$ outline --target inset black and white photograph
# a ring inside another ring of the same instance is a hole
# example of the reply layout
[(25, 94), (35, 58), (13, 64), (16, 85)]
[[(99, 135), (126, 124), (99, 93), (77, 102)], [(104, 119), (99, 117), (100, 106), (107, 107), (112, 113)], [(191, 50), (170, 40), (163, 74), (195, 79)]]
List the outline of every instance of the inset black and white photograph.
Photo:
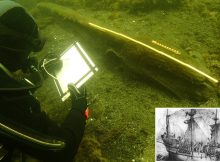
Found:
[(220, 161), (220, 119), (219, 121), (220, 113), (220, 108), (156, 108), (155, 117), (156, 123), (155, 136), (156, 140), (155, 145), (155, 153), (157, 161)]

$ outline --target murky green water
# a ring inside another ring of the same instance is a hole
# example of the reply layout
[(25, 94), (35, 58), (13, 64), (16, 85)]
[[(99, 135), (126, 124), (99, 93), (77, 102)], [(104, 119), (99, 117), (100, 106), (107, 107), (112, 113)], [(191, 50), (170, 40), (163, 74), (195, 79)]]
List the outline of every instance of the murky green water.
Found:
[[(219, 86), (214, 87), (215, 91), (206, 101), (195, 101), (184, 98), (179, 98), (172, 94), (165, 88), (154, 81), (150, 81), (134, 70), (130, 66), (124, 62), (125, 58), (107, 54), (106, 51), (113, 48), (111, 40), (107, 39), (92, 31), (82, 27), (69, 19), (71, 12), (65, 16), (58, 16), (58, 12), (53, 12), (54, 8), (46, 9), (38, 5), (42, 2), (49, 2), (67, 7), (71, 9), (91, 22), (98, 24), (115, 31), (119, 32), (146, 43), (150, 39), (155, 40), (173, 49), (178, 50), (184, 55), (189, 58), (189, 62), (207, 73), (216, 79), (220, 79), (220, 12), (220, 2), (217, 0), (184, 1), (178, 0), (117, 0), (104, 0), (100, 1), (88, 0), (59, 0), (55, 1), (27, 0), (17, 0), (31, 12), (35, 18), (43, 35), (47, 38), (47, 42), (42, 52), (38, 53), (39, 58), (52, 53), (58, 55), (74, 41), (79, 41), (90, 55), (99, 68), (99, 72), (86, 84), (88, 90), (90, 106), (92, 110), (90, 118), (87, 124), (83, 142), (76, 158), (78, 162), (89, 161), (118, 161), (123, 162), (136, 161), (153, 162), (155, 155), (154, 119), (155, 107), (219, 107)], [(68, 111), (68, 103), (61, 102), (51, 79), (47, 79), (42, 87), (35, 93), (41, 102), (42, 107), (52, 118), (61, 123)], [(115, 51), (116, 55), (123, 52), (123, 47), (121, 51)], [(178, 81), (174, 82), (178, 85)]]

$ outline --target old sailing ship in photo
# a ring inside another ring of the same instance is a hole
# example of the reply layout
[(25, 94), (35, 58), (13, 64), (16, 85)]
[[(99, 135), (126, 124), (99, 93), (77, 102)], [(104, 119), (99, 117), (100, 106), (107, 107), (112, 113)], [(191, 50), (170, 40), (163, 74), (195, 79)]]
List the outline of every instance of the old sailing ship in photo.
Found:
[[(220, 123), (218, 119), (218, 110), (216, 109), (213, 111), (206, 109), (182, 109), (173, 114), (169, 114), (169, 109), (167, 109), (166, 116), (166, 125), (163, 134), (160, 134), (160, 138), (168, 153), (168, 159), (171, 161), (220, 161)], [(178, 131), (182, 129), (178, 127), (178, 122), (185, 126), (184, 132)], [(181, 119), (185, 119), (182, 122)], [(173, 124), (172, 129), (170, 128)], [(177, 117), (171, 117), (176, 116)]]

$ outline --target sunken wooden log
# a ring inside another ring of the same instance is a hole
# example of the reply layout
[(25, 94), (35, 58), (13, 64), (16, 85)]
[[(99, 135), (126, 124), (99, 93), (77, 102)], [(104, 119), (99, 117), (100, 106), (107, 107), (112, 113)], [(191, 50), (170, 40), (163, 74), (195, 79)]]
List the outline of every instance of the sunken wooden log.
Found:
[[(139, 74), (144, 78), (149, 78), (155, 81), (161, 85), (165, 87), (176, 95), (182, 98), (187, 98), (198, 101), (203, 101), (208, 99), (212, 95), (216, 94), (216, 87), (219, 83), (218, 80), (212, 77), (206, 73), (189, 64), (185, 62), (184, 58), (178, 51), (162, 45), (155, 41), (151, 41), (146, 43), (136, 40), (121, 33), (119, 33), (90, 22), (83, 17), (78, 14), (72, 9), (55, 4), (43, 2), (38, 4), (38, 7), (51, 12), (82, 27), (81, 30), (84, 30), (84, 32), (92, 31), (92, 35), (95, 36), (100, 37), (109, 41), (110, 48), (114, 50), (116, 55), (122, 59), (131, 69)], [(93, 42), (97, 39), (92, 38)]]

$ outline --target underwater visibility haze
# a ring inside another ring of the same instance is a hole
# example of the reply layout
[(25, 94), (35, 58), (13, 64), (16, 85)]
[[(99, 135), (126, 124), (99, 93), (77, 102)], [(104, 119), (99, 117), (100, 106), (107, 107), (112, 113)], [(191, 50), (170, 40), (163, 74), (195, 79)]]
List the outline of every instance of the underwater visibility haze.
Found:
[[(95, 63), (99, 70), (86, 84), (88, 95), (89, 106), (91, 110), (90, 118), (87, 122), (85, 133), (76, 157), (76, 162), (130, 162), (155, 162), (155, 107), (220, 107), (220, 89), (218, 80), (220, 79), (220, 0), (96, 0), (15, 0), (28, 10), (34, 17), (42, 34), (46, 39), (45, 48), (40, 52), (35, 54), (39, 60), (49, 54), (59, 55), (75, 41), (79, 42)], [(61, 123), (68, 111), (69, 101), (61, 102), (52, 78), (47, 78), (42, 87), (37, 90), (35, 94), (41, 102), (41, 107), (56, 121)]]

